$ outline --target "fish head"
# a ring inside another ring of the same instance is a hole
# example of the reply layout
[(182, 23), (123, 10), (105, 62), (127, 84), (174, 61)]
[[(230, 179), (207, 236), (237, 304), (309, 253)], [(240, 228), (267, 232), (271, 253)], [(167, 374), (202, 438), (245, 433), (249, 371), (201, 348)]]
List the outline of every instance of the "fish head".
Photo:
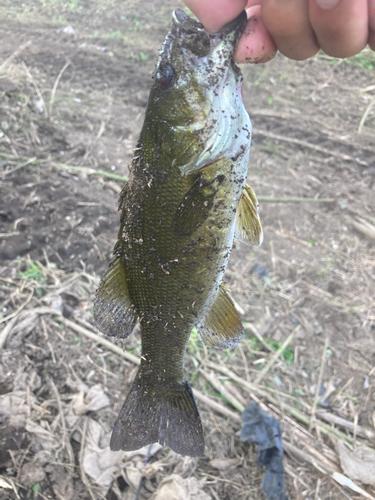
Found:
[(173, 165), (180, 168), (183, 173), (187, 173), (215, 160), (224, 152), (230, 152), (236, 130), (243, 125), (243, 114), (247, 115), (242, 103), (242, 73), (232, 60), (233, 53), (246, 23), (246, 15), (245, 10), (233, 21), (216, 33), (208, 33), (201, 23), (191, 18), (181, 10), (174, 10), (172, 17), (173, 25), (163, 44), (155, 72), (146, 117), (150, 116), (150, 125), (154, 131), (163, 154), (171, 159)]

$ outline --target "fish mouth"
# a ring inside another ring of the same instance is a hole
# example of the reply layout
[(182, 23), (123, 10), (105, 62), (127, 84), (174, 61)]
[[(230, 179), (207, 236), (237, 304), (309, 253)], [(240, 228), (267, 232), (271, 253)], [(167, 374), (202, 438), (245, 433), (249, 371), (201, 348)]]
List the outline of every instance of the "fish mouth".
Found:
[(181, 10), (174, 10), (172, 17), (173, 25), (163, 44), (156, 72), (165, 67), (171, 66), (177, 75), (175, 85), (190, 105), (188, 119), (178, 125), (179, 133), (186, 131), (193, 134), (195, 147), (191, 146), (190, 160), (185, 164), (178, 165), (185, 176), (223, 157), (232, 158), (241, 153), (240, 149), (245, 142), (246, 156), (250, 145), (251, 124), (242, 102), (242, 73), (233, 61), (233, 54), (247, 22), (247, 16), (245, 11), (216, 33), (209, 33), (201, 23), (191, 18)]
[[(220, 47), (223, 52), (222, 56), (229, 61), (232, 57), (239, 39), (245, 27), (247, 20), (246, 12), (244, 11), (236, 18), (232, 21), (224, 26), (221, 30), (215, 33), (208, 32), (200, 22), (193, 19), (180, 9), (173, 10), (172, 18), (173, 24), (171, 32), (171, 36), (182, 48), (186, 49), (199, 58), (210, 58), (217, 50)], [(168, 46), (163, 48), (168, 51)]]

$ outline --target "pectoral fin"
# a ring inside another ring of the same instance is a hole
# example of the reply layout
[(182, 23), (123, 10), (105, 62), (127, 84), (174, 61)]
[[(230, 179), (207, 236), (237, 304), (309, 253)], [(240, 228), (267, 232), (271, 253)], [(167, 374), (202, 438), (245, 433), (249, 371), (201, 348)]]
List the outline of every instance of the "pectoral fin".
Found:
[(213, 205), (214, 198), (219, 186), (224, 181), (224, 175), (219, 175), (212, 179), (206, 178), (209, 177), (203, 174), (198, 177), (183, 199), (176, 211), (173, 223), (173, 228), (176, 233), (183, 236), (192, 234), (197, 227), (205, 221)]
[(119, 338), (126, 338), (131, 332), (135, 324), (137, 317), (130, 299), (125, 272), (124, 265), (121, 258), (118, 255), (113, 261), (101, 281), (95, 297), (94, 306), (94, 316), (95, 324), (101, 332), (109, 336), (115, 336)]
[(232, 348), (240, 342), (243, 332), (243, 325), (232, 301), (223, 286), (221, 286), (216, 300), (206, 316), (197, 327), (198, 333), (200, 340), (208, 346), (216, 348)]
[(235, 232), (236, 238), (245, 243), (251, 244), (257, 247), (260, 246), (263, 241), (263, 232), (258, 212), (259, 205), (255, 194), (252, 188), (247, 183), (242, 192), (239, 202), (236, 215)]

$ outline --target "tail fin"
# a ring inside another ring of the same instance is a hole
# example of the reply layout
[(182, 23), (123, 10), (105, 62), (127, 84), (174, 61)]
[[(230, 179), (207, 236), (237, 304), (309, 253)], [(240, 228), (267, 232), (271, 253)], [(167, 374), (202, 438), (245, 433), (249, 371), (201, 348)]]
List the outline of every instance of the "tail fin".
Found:
[(170, 448), (181, 455), (196, 456), (201, 455), (204, 450), (204, 438), (201, 420), (189, 382), (184, 380), (181, 384), (156, 385), (150, 387), (147, 383), (147, 379), (143, 379), (138, 371), (136, 378), (118, 417), (111, 437), (110, 448), (114, 451), (122, 450), (131, 451), (139, 449), (149, 444), (157, 442)]

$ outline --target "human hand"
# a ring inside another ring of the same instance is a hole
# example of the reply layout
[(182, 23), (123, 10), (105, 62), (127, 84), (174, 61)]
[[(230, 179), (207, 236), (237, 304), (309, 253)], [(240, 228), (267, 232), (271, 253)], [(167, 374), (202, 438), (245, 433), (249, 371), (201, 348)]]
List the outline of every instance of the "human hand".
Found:
[(297, 60), (304, 60), (316, 54), (321, 49), (330, 56), (342, 58), (353, 56), (361, 51), (368, 43), (371, 49), (375, 51), (375, 0), (216, 0), (184, 0), (185, 4), (200, 20), (208, 31), (215, 32), (239, 15), (246, 7), (248, 22), (234, 54), (234, 61), (239, 62), (250, 62), (257, 63), (270, 61), (275, 55), (277, 50), (289, 58)]

